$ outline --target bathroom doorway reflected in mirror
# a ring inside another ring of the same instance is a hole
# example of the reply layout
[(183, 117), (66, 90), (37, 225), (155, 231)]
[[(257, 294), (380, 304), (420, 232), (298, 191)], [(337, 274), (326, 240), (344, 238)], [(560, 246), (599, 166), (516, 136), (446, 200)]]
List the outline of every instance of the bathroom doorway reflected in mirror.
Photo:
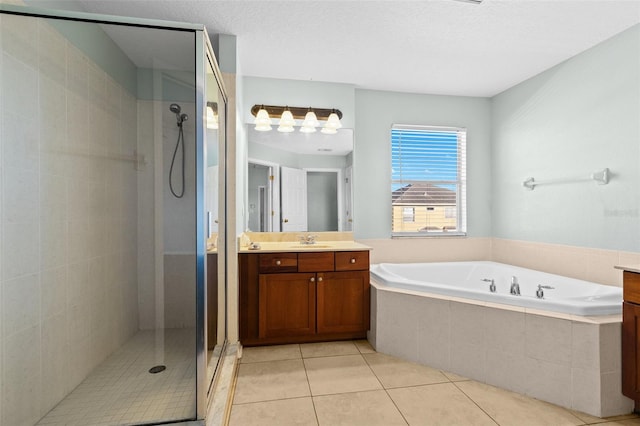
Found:
[(353, 163), (353, 129), (340, 129), (336, 135), (272, 132), (258, 132), (249, 124), (247, 131), (249, 141), (246, 194), (246, 229), (258, 232), (298, 231), (303, 232), (352, 231), (352, 201), (351, 178)]

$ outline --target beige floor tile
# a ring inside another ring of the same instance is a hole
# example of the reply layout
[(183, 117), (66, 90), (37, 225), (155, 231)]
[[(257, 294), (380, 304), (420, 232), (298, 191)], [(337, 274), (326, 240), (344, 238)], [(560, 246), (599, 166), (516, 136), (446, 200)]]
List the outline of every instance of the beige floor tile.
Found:
[(578, 418), (583, 422), (586, 424), (590, 424), (601, 423), (606, 421), (608, 420), (597, 417), (578, 411), (572, 410), (568, 410), (571, 414)]
[(541, 426), (550, 425), (563, 426), (580, 425), (584, 422), (565, 409), (548, 403), (495, 387), (473, 381), (456, 382), (456, 385), (499, 424), (503, 426), (539, 425)]
[(640, 418), (635, 418), (631, 419), (628, 419), (611, 421), (607, 421), (604, 423), (598, 423), (598, 426), (636, 426), (640, 425)]
[(394, 404), (384, 390), (337, 394), (313, 397), (318, 420), (320, 426), (337, 426), (341, 425), (350, 426), (360, 425), (373, 426), (377, 425), (384, 426), (403, 425), (407, 424)]
[(241, 364), (239, 368), (234, 399), (235, 404), (299, 397), (310, 396), (309, 388), (302, 360), (287, 360), (283, 361), (275, 361)]
[(425, 366), (401, 360), (397, 358), (382, 354), (376, 353), (371, 354), (363, 354), (363, 356), (375, 374), (386, 389), (392, 388), (449, 382), (448, 378), (438, 370)]
[(469, 378), (462, 376), (446, 371), (442, 371), (442, 372), (449, 380), (453, 382), (470, 380)]
[(338, 341), (334, 342), (326, 342), (302, 344), (300, 346), (303, 358), (324, 357), (330, 356), (351, 355), (358, 354), (360, 353), (358, 349), (352, 341)]
[(291, 344), (287, 345), (268, 346), (243, 348), (242, 354), (241, 363), (247, 363), (271, 361), (296, 359), (300, 359), (302, 358), (299, 344)]
[(390, 396), (405, 418), (411, 426), (426, 425), (460, 425), (490, 425), (495, 426), (495, 422), (479, 408), (462, 392), (452, 383), (437, 384), (412, 387), (391, 389), (387, 391)]
[(356, 340), (354, 342), (359, 351), (363, 354), (368, 353), (374, 353), (376, 352), (367, 340)]
[(382, 389), (382, 386), (361, 355), (346, 355), (348, 356), (325, 357), (304, 359), (304, 363), (311, 390), (313, 396), (321, 395)]
[(229, 423), (229, 426), (265, 426), (276, 425), (280, 426), (297, 425), (318, 425), (313, 403), (310, 397), (299, 398), (234, 405), (232, 407)]

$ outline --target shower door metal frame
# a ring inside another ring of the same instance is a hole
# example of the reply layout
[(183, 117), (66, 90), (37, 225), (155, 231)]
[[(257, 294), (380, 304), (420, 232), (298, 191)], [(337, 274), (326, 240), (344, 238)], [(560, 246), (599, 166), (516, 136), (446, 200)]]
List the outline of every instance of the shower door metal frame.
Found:
[[(195, 122), (196, 134), (196, 300), (196, 418), (184, 420), (204, 420), (207, 412), (207, 390), (209, 385), (206, 372), (207, 364), (207, 349), (205, 345), (206, 325), (206, 221), (204, 191), (206, 160), (204, 156), (205, 132), (204, 119), (206, 115), (206, 104), (205, 93), (207, 54), (210, 58), (225, 106), (225, 122), (220, 124), (221, 129), (226, 126), (226, 111), (228, 98), (209, 38), (204, 25), (142, 18), (96, 14), (63, 10), (56, 10), (0, 3), (0, 14), (10, 14), (36, 18), (55, 19), (98, 24), (109, 24), (143, 28), (191, 32), (195, 34), (195, 100), (196, 118)], [(220, 241), (226, 251), (226, 217), (221, 220), (220, 226), (225, 237)], [(224, 134), (219, 140), (224, 143), (225, 159), (227, 150), (226, 131), (223, 130)], [(225, 192), (221, 209), (226, 216), (226, 192)], [(226, 287), (226, 269), (225, 280), (222, 284)], [(225, 314), (225, 331), (227, 326)]]

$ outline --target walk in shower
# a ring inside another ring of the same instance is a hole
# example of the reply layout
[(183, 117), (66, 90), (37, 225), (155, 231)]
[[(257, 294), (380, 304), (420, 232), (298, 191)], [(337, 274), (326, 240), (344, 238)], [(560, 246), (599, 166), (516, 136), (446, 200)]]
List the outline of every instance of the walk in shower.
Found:
[(38, 9), (0, 4), (0, 373), (0, 425), (93, 425), (149, 424), (204, 419), (210, 390), (226, 340), (225, 301), (224, 165), (226, 96), (204, 26)]

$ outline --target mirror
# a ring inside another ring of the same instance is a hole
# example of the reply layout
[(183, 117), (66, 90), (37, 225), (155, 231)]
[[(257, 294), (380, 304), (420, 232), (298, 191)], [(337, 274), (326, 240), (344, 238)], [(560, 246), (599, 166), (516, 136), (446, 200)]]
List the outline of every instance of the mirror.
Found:
[(352, 231), (352, 200), (353, 130), (342, 128), (336, 134), (310, 133), (301, 133), (297, 127), (295, 132), (284, 133), (274, 130), (265, 132), (255, 131), (253, 124), (247, 124), (248, 150), (246, 201), (247, 218), (246, 229), (256, 232), (303, 232)]

